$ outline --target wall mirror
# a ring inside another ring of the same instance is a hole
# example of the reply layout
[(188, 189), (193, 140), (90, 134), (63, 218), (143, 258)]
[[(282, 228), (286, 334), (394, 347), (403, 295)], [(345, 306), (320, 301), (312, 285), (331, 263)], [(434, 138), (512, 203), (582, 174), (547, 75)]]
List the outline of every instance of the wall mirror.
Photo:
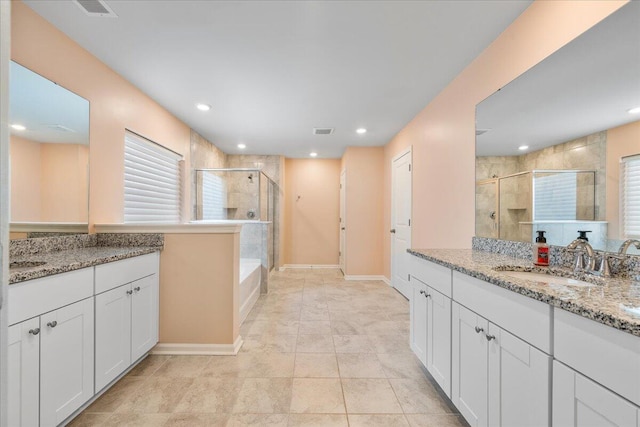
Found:
[(86, 233), (88, 229), (89, 161), (89, 101), (24, 67), (12, 61), (10, 68), (10, 142), (11, 212), (10, 235), (12, 239), (54, 233)]
[(640, 114), (631, 114), (629, 110), (640, 105), (640, 3), (632, 1), (476, 106), (476, 236), (531, 242), (538, 230), (546, 230), (549, 244), (567, 246), (577, 235), (577, 230), (591, 230), (590, 243), (597, 249), (616, 251), (624, 237), (619, 226), (619, 189), (620, 157), (640, 153)]

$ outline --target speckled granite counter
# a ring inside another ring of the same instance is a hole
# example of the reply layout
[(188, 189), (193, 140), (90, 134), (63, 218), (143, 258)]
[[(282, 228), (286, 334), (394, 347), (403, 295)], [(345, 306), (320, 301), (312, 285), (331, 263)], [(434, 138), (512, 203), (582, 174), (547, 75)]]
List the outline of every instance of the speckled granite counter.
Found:
[[(544, 302), (598, 322), (640, 337), (640, 277), (629, 279), (612, 278), (608, 279), (585, 276), (577, 278), (596, 284), (596, 286), (588, 287), (549, 285), (529, 280), (515, 278), (495, 269), (501, 266), (511, 266), (520, 271), (535, 271), (530, 261), (494, 253), (467, 249), (411, 249), (407, 251), (416, 256), (523, 295)], [(557, 273), (571, 274), (568, 270), (556, 268)]]
[(137, 256), (152, 253), (161, 249), (157, 247), (113, 247), (97, 246), (95, 247), (88, 247), (71, 249), (12, 258), (10, 263), (27, 261), (30, 262), (45, 262), (45, 264), (38, 266), (24, 268), (10, 269), (9, 278), (9, 284), (12, 284), (84, 268)]

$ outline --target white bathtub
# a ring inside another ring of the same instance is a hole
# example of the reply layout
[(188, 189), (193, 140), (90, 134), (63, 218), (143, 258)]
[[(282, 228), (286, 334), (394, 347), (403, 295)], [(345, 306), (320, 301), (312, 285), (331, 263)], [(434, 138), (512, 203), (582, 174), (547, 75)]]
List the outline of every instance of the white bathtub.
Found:
[(240, 261), (239, 287), (240, 295), (240, 324), (244, 321), (260, 296), (261, 272), (261, 260), (255, 259), (241, 258)]

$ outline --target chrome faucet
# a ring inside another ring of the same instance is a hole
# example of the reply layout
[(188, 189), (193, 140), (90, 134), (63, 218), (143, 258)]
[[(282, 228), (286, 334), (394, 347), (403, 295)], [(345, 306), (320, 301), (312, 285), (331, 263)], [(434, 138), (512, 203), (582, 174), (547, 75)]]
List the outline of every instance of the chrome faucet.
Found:
[[(572, 251), (576, 251), (577, 253), (576, 261), (574, 266), (574, 270), (585, 270), (591, 272), (595, 270), (596, 257), (594, 251), (592, 247), (587, 240), (582, 239), (578, 238), (571, 242), (567, 247), (567, 249)], [(588, 264), (586, 267), (583, 257), (584, 250), (588, 258)]]
[(618, 253), (622, 255), (626, 254), (627, 251), (630, 246), (634, 245), (636, 249), (640, 250), (640, 240), (632, 239), (628, 239), (622, 243), (618, 251)]

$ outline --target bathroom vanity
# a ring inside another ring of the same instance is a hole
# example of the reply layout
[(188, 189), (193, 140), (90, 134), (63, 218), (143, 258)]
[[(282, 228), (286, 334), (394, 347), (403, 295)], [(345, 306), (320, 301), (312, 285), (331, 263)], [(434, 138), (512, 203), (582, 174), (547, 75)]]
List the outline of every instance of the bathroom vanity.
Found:
[(629, 279), (594, 279), (592, 284), (573, 286), (533, 281), (508, 275), (507, 269), (530, 271), (530, 262), (495, 253), (467, 250), (411, 250), (410, 276), (412, 287), (410, 344), (413, 351), (470, 425), (475, 426), (640, 426), (640, 283)]
[(96, 396), (100, 394), (132, 366), (142, 359), (158, 341), (158, 302), (159, 248), (149, 247), (84, 247), (17, 258), (11, 273), (8, 293), (9, 341), (8, 379), (9, 397), (9, 426), (55, 426), (61, 424)]

